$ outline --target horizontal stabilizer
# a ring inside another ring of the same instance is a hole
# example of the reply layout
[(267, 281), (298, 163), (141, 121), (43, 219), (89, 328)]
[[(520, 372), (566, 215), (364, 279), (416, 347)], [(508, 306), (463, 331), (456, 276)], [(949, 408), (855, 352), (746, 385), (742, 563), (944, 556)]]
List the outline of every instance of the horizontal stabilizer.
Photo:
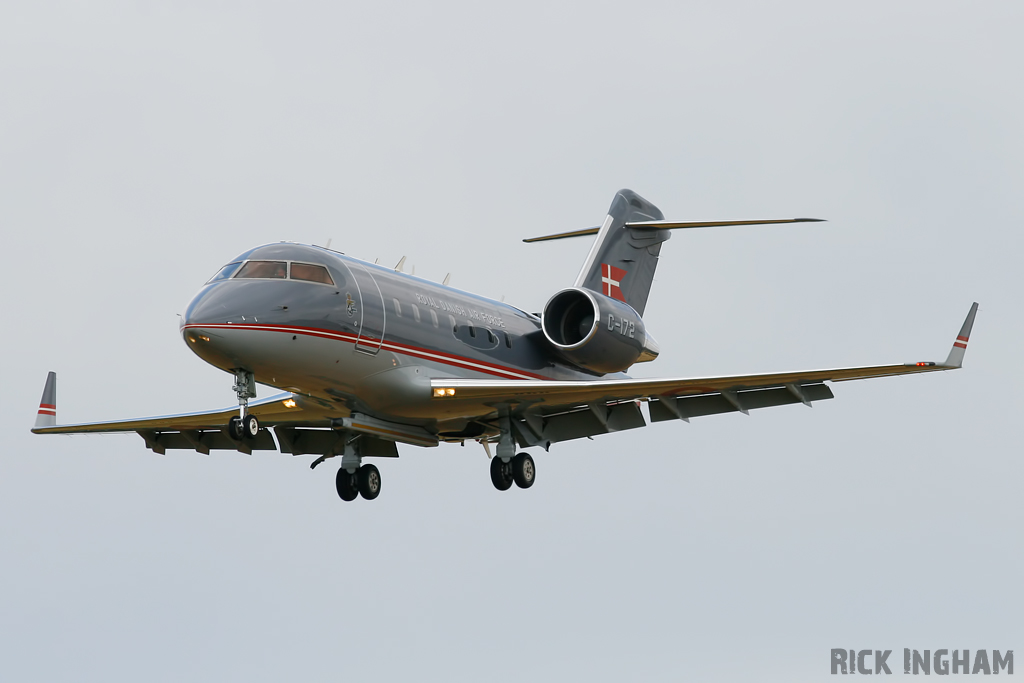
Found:
[[(626, 222), (624, 227), (639, 229), (649, 229), (660, 230), (735, 226), (780, 224), (810, 222), (824, 222), (824, 219), (806, 218), (786, 219), (751, 220), (735, 221), (693, 221), (687, 222), (656, 220), (652, 221), (640, 221)], [(528, 243), (599, 234), (601, 225), (583, 229), (544, 236), (529, 238), (522, 240)]]

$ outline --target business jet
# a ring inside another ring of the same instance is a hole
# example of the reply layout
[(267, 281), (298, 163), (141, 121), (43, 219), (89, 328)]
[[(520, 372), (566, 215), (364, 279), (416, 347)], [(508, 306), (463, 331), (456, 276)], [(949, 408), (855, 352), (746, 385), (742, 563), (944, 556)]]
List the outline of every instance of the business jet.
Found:
[[(974, 302), (946, 360), (748, 375), (635, 379), (624, 373), (636, 364), (655, 360), (661, 349), (642, 320), (662, 246), (675, 229), (809, 222), (817, 219), (680, 222), (666, 221), (660, 209), (630, 190), (618, 191), (601, 226), (524, 240), (530, 242), (597, 235), (573, 286), (554, 292), (539, 315), (406, 273), (372, 264), (324, 247), (285, 242), (255, 247), (230, 260), (195, 294), (180, 322), (180, 334), (196, 356), (231, 375), (238, 408), (95, 423), (57, 425), (55, 372), (48, 373), (33, 433), (44, 434), (137, 432), (150, 450), (163, 455), (167, 449), (254, 451), (274, 450), (295, 455), (316, 455), (311, 467), (339, 457), (336, 490), (342, 500), (375, 499), (381, 491), (381, 472), (365, 459), (398, 457), (398, 444), (435, 448), (441, 442), (479, 441), (490, 459), (490, 478), (496, 489), (530, 488), (536, 481), (536, 463), (525, 448), (549, 449), (553, 443), (643, 427), (648, 423), (804, 403), (834, 398), (829, 383), (960, 368), (979, 304)], [(257, 382), (285, 392), (255, 401)]]

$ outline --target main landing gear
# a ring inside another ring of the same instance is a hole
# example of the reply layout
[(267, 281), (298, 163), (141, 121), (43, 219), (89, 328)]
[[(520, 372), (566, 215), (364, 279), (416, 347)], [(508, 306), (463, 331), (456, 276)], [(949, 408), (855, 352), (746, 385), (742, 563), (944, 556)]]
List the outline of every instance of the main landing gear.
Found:
[(504, 459), (497, 455), (491, 460), (490, 471), (491, 480), (496, 489), (500, 491), (508, 490), (514, 483), (522, 489), (530, 488), (534, 484), (536, 472), (534, 460), (528, 453), (522, 452), (509, 459)]
[(231, 418), (228, 424), (228, 436), (237, 442), (245, 439), (253, 439), (258, 435), (260, 428), (258, 420), (255, 415), (247, 414), (248, 400), (256, 396), (254, 373), (243, 370), (235, 370), (235, 383), (233, 387), (239, 402), (239, 415)]
[[(360, 439), (358, 435), (344, 442), (343, 452), (336, 455), (341, 455), (341, 465), (336, 476), (336, 487), (338, 495), (343, 501), (350, 502), (361, 496), (367, 500), (372, 500), (378, 497), (381, 491), (382, 481), (380, 473), (377, 467), (371, 464), (362, 464), (362, 456), (360, 450)], [(334, 455), (330, 452), (313, 463), (314, 467), (323, 460)]]
[(378, 468), (371, 464), (361, 466), (353, 472), (343, 467), (338, 471), (336, 479), (336, 486), (339, 497), (346, 502), (354, 500), (359, 495), (368, 500), (373, 500), (380, 494), (381, 486), (381, 478)]
[(497, 452), (495, 457), (491, 459), (490, 470), (491, 481), (498, 491), (507, 491), (514, 483), (519, 487), (525, 489), (529, 488), (535, 483), (536, 469), (532, 456), (525, 452), (515, 453), (515, 443), (512, 436), (510, 421), (506, 415), (502, 417), (501, 432), (497, 446)]

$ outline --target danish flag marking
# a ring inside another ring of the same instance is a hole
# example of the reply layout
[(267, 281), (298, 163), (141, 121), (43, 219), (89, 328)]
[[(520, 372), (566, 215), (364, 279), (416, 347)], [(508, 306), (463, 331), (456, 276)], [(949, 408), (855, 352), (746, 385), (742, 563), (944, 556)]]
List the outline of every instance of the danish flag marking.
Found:
[(621, 301), (625, 301), (624, 297), (621, 290), (621, 284), (628, 272), (626, 270), (602, 263), (601, 268), (603, 290), (603, 294)]

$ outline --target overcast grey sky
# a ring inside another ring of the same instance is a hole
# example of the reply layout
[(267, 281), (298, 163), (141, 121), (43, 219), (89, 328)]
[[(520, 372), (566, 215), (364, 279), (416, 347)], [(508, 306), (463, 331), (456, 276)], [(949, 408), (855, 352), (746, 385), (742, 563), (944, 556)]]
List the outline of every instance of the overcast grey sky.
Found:
[[(7, 276), (0, 401), (0, 678), (14, 681), (547, 680), (828, 680), (829, 648), (893, 649), (890, 664), (898, 675), (903, 649), (1024, 647), (1020, 354), (1023, 149), (1021, 3), (926, 2), (481, 3), (4, 3), (0, 8), (0, 219)], [(325, 244), (362, 258), (416, 264), (416, 273), (535, 310), (576, 276), (588, 240), (526, 245), (520, 238), (599, 224), (616, 189), (636, 189), (675, 220), (825, 217), (829, 223), (680, 232), (666, 245), (645, 320), (663, 355), (636, 375), (718, 374), (944, 358), (972, 300), (982, 305), (962, 372), (833, 385), (837, 400), (649, 427), (536, 452), (539, 483), (527, 492), (496, 493), (479, 447), (401, 448), (402, 458), (382, 464), (384, 491), (375, 503), (342, 504), (333, 490), (334, 469), (277, 453), (151, 454), (137, 436), (42, 437), (29, 434), (47, 370), (59, 372), (59, 420), (80, 422), (231, 405), (230, 378), (192, 355), (178, 336), (176, 315), (215, 269), (246, 248), (278, 239)]]

